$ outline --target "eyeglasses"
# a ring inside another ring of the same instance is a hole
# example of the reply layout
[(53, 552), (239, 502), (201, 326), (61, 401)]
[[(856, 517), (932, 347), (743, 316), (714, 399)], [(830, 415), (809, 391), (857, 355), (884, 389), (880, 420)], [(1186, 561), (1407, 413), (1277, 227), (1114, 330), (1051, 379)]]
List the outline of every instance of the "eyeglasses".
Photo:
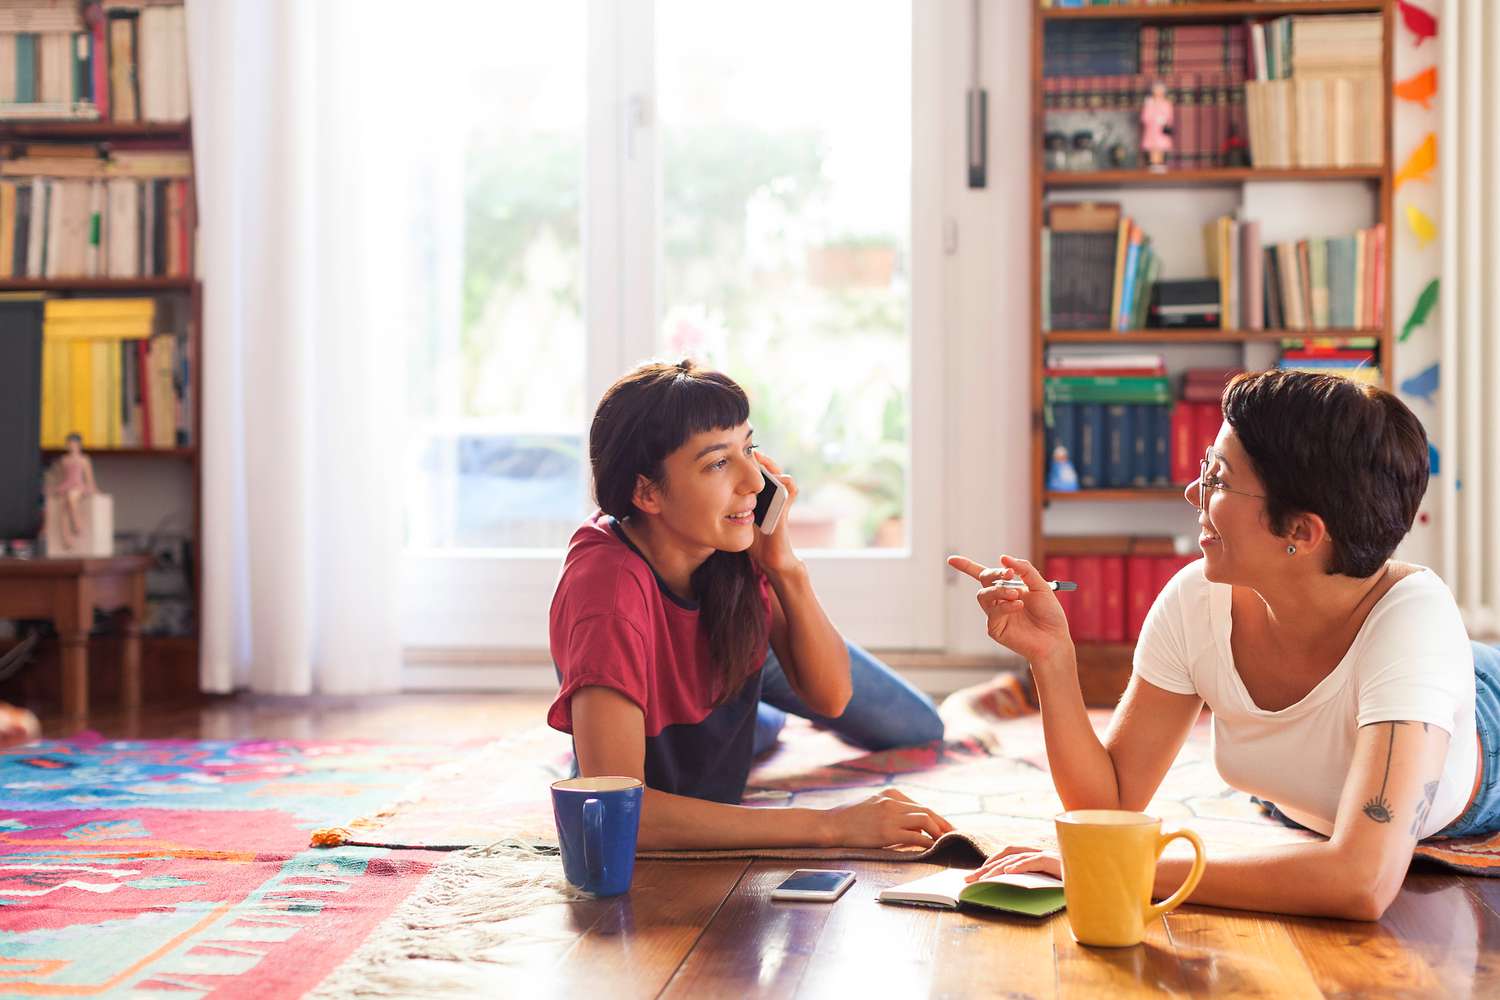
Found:
[(1209, 471), (1210, 467), (1214, 460), (1214, 449), (1211, 447), (1206, 450), (1205, 455), (1200, 464), (1200, 475), (1198, 479), (1197, 501), (1196, 505), (1200, 511), (1206, 511), (1208, 500), (1208, 490), (1217, 490), (1227, 493), (1233, 493), (1253, 498), (1266, 499), (1264, 495), (1251, 493), (1232, 489), (1224, 485), (1222, 480), (1216, 475), (1210, 476)]

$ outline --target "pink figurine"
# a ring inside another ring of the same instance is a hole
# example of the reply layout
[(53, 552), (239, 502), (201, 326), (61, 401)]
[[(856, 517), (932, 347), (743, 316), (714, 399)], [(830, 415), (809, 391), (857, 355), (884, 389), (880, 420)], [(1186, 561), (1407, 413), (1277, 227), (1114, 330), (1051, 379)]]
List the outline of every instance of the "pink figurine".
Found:
[(63, 501), (64, 515), (60, 519), (65, 545), (72, 547), (82, 534), (79, 505), (81, 499), (97, 492), (91, 461), (82, 451), (82, 438), (74, 432), (66, 437), (67, 451), (55, 462), (53, 469), (55, 477), (50, 493)]
[(1172, 149), (1172, 126), (1174, 114), (1173, 103), (1168, 99), (1166, 85), (1161, 81), (1154, 81), (1149, 95), (1143, 103), (1140, 114), (1142, 129), (1141, 147), (1146, 154), (1152, 171), (1164, 171), (1166, 153)]

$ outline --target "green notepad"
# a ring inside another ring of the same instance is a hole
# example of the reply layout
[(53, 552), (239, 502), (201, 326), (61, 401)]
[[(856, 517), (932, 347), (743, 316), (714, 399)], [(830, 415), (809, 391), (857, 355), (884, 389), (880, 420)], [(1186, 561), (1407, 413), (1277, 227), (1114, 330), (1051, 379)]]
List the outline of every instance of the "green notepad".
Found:
[(971, 884), (964, 881), (971, 870), (950, 868), (916, 880), (885, 889), (877, 897), (883, 903), (933, 906), (956, 909), (965, 904), (1034, 916), (1043, 916), (1062, 910), (1065, 904), (1062, 881), (1051, 876), (1036, 874), (996, 875)]

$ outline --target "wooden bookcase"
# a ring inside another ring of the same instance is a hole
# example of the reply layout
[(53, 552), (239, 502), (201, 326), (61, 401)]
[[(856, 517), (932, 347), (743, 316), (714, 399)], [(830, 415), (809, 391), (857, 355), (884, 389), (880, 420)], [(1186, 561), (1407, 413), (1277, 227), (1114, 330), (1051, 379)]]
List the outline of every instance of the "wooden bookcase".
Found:
[[(1148, 187), (1183, 188), (1182, 198), (1189, 199), (1206, 187), (1237, 187), (1249, 182), (1299, 183), (1354, 182), (1372, 186), (1377, 215), (1369, 224), (1385, 223), (1388, 248), (1393, 242), (1392, 49), (1397, 31), (1395, 0), (1311, 0), (1307, 2), (1247, 2), (1243, 0), (1204, 1), (1166, 5), (1120, 5), (1074, 8), (1038, 7), (1032, 22), (1030, 231), (1032, 269), (1030, 427), (1031, 559), (1045, 563), (1048, 552), (1123, 553), (1131, 541), (1118, 535), (1048, 537), (1046, 512), (1054, 505), (1083, 505), (1105, 524), (1126, 505), (1182, 499), (1183, 484), (1167, 488), (1085, 490), (1074, 493), (1053, 493), (1045, 490), (1045, 432), (1043, 408), (1043, 373), (1047, 349), (1056, 345), (1127, 344), (1169, 353), (1174, 346), (1272, 343), (1305, 335), (1299, 330), (1222, 330), (1042, 331), (1041, 237), (1046, 203), (1054, 195), (1066, 201), (1073, 190), (1088, 190), (1093, 198), (1101, 190)], [(1381, 164), (1367, 167), (1270, 169), (1250, 167), (1189, 169), (1154, 172), (1128, 169), (1085, 172), (1048, 171), (1043, 167), (1044, 111), (1044, 35), (1048, 24), (1066, 21), (1139, 21), (1156, 24), (1222, 22), (1337, 13), (1379, 13), (1383, 22), (1383, 53), (1381, 69), (1384, 146)], [(1081, 686), (1089, 704), (1113, 705), (1129, 679), (1133, 643), (1081, 642), (1077, 644)], [(1341, 340), (1363, 337), (1376, 338), (1384, 387), (1394, 387), (1394, 318), (1390, 306), (1393, 252), (1386, 253), (1384, 326), (1373, 330), (1321, 330), (1304, 336)], [(1185, 504), (1181, 524), (1163, 523), (1162, 535), (1183, 532), (1189, 514)]]
[[(201, 612), (202, 480), (199, 445), (201, 441), (203, 368), (202, 329), (203, 299), (201, 282), (195, 277), (151, 277), (126, 279), (78, 278), (0, 278), (0, 292), (42, 292), (51, 296), (102, 295), (152, 297), (187, 296), (191, 363), (189, 367), (192, 437), (190, 446), (167, 448), (87, 448), (90, 456), (126, 460), (136, 466), (135, 475), (150, 476), (164, 462), (184, 462), (189, 468), (192, 513), (190, 539), (194, 621)], [(101, 143), (146, 140), (163, 149), (192, 151), (191, 122), (152, 123), (148, 122), (0, 120), (0, 147), (33, 142), (64, 143)], [(196, 662), (197, 626), (191, 636), (144, 636), (143, 649), (148, 660), (159, 653), (183, 663)], [(195, 245), (197, 214), (194, 210), (192, 240)], [(50, 460), (59, 452), (44, 450), (44, 458)], [(193, 270), (197, 268), (196, 250), (191, 253)]]

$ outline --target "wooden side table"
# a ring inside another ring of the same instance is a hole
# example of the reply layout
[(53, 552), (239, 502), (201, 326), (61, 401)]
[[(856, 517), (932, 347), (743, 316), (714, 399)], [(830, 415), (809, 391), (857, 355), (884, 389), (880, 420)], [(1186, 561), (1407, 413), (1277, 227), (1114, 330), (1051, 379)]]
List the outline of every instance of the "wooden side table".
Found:
[(146, 555), (124, 555), (99, 558), (0, 558), (0, 618), (50, 619), (60, 636), (64, 715), (77, 719), (88, 717), (88, 638), (96, 610), (122, 612), (119, 621), (124, 638), (122, 665), (122, 708), (138, 709), (141, 698), (140, 626), (144, 617), (145, 575), (152, 559)]

